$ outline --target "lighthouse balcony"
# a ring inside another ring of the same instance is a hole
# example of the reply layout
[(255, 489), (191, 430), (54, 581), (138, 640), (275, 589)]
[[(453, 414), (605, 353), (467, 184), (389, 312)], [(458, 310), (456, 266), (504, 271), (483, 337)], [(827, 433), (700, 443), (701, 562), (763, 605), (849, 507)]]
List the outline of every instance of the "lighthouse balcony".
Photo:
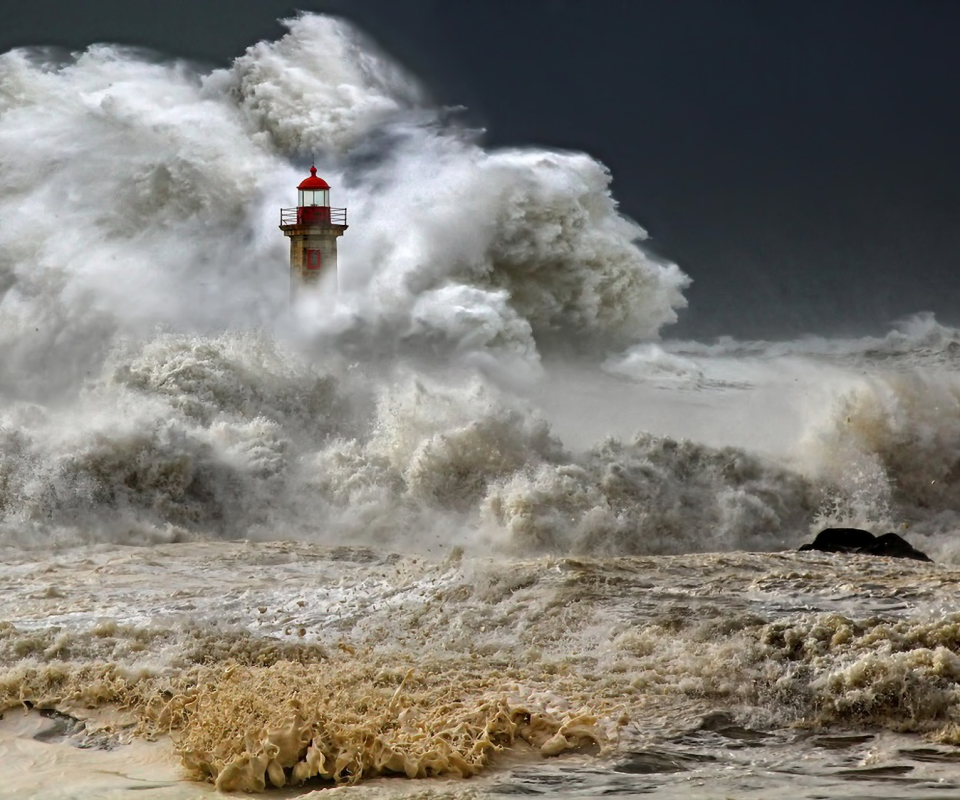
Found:
[(327, 206), (304, 206), (292, 208), (281, 208), (280, 226), (308, 226), (312, 227), (333, 226), (347, 226), (347, 208), (335, 208)]

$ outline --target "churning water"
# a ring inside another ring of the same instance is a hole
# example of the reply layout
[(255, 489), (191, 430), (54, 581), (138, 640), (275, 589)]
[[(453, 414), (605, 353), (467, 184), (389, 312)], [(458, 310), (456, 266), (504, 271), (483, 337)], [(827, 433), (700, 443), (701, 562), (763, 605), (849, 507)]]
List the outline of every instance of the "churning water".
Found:
[[(768, 797), (788, 786), (797, 797), (950, 797), (960, 792), (960, 566), (960, 333), (920, 314), (879, 339), (697, 343), (658, 339), (684, 304), (685, 274), (642, 250), (643, 229), (618, 213), (605, 168), (585, 154), (532, 150), (489, 151), (438, 114), (415, 81), (342, 22), (309, 15), (290, 21), (283, 40), (254, 45), (229, 68), (208, 73), (119, 47), (98, 46), (78, 55), (18, 50), (0, 57), (0, 609), (0, 748), (8, 768), (1, 797), (174, 797), (279, 786), (393, 797), (468, 797), (513, 794)], [(285, 242), (275, 225), (313, 155), (352, 223), (341, 244), (339, 284), (289, 310)], [(789, 552), (831, 523), (903, 532), (937, 564)]]

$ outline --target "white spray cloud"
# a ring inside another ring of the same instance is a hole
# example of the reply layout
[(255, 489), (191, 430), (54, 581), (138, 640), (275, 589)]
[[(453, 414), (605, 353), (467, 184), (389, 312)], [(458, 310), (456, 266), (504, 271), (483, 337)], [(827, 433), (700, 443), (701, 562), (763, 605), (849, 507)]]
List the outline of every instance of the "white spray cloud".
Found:
[(290, 32), (278, 42), (261, 42), (249, 48), (229, 69), (215, 72), (204, 81), (212, 96), (228, 94), (233, 97), (255, 135), (268, 134), (278, 149), (289, 154), (314, 155), (348, 148), (398, 112), (420, 106), (425, 99), (421, 86), (398, 65), (379, 53), (372, 42), (348, 24), (329, 17), (304, 14), (285, 22)]
[[(536, 365), (539, 348), (553, 337), (583, 343), (628, 343), (653, 336), (675, 318), (687, 280), (676, 267), (651, 261), (636, 245), (645, 231), (618, 213), (605, 168), (586, 155), (537, 151), (487, 152), (458, 133), (401, 113), (415, 108), (424, 94), (402, 70), (375, 52), (349, 25), (328, 18), (304, 15), (288, 22), (289, 33), (278, 42), (254, 44), (230, 69), (203, 76), (185, 64), (160, 62), (124, 48), (100, 46), (59, 62), (40, 52), (15, 51), (0, 57), (0, 217), (0, 290), (4, 290), (0, 336), (7, 389), (26, 395), (49, 386), (70, 386), (94, 370), (116, 334), (141, 336), (158, 324), (175, 330), (205, 331), (274, 323), (287, 309), (286, 242), (275, 229), (277, 208), (291, 202), (300, 174), (283, 156), (307, 150), (337, 153), (386, 128), (394, 136), (369, 168), (331, 161), (325, 173), (335, 186), (334, 202), (349, 203), (352, 225), (342, 243), (342, 292), (337, 309), (306, 326), (341, 339), (403, 341), (407, 353), (422, 346), (460, 356), (472, 351)], [(38, 361), (55, 366), (41, 377), (30, 367)]]
[(656, 262), (636, 245), (647, 233), (620, 214), (609, 190), (610, 175), (602, 165), (583, 154), (517, 150), (489, 152), (459, 138), (420, 132), (406, 137), (393, 156), (362, 176), (351, 214), (363, 220), (364, 232), (343, 242), (344, 268), (341, 284), (362, 316), (386, 318), (407, 306), (422, 314), (431, 294), (444, 286), (469, 286), (489, 292), (485, 317), (502, 316), (501, 298), (506, 297), (515, 313), (529, 324), (531, 335), (540, 345), (555, 340), (584, 345), (619, 345), (657, 336), (661, 327), (676, 320), (676, 310), (685, 304), (682, 293), (689, 281), (675, 265)]
[[(492, 364), (537, 369), (543, 348), (558, 343), (597, 348), (655, 338), (682, 305), (687, 279), (677, 267), (649, 258), (636, 244), (647, 234), (618, 211), (605, 167), (584, 154), (528, 150), (490, 151), (423, 111), (420, 87), (342, 22), (303, 14), (279, 42), (255, 44), (229, 68), (208, 75), (122, 48), (101, 46), (59, 61), (38, 52), (17, 51), (0, 56), (0, 525), (9, 541), (23, 531), (80, 524), (83, 536), (115, 538), (142, 524), (147, 538), (175, 536), (170, 527), (214, 535), (374, 535), (409, 536), (414, 531), (476, 528), (482, 506), (507, 480), (521, 494), (530, 470), (576, 466), (539, 416), (479, 381), (461, 386), (462, 376)], [(278, 207), (291, 204), (303, 170), (287, 160), (312, 153), (324, 158), (322, 173), (334, 186), (334, 204), (350, 207), (350, 229), (341, 241), (340, 295), (312, 305), (319, 316), (299, 323), (328, 352), (353, 346), (362, 355), (387, 352), (398, 363), (427, 355), (468, 367), (436, 381), (416, 377), (410, 366), (386, 369), (293, 357), (264, 331), (288, 315), (287, 242), (276, 228)], [(559, 532), (556, 546), (579, 538)]]
[[(283, 305), (284, 288), (269, 278), (275, 263), (283, 257), (282, 242), (258, 238), (260, 204), (278, 175), (289, 168), (246, 136), (234, 107), (205, 97), (197, 76), (181, 64), (149, 63), (133, 53), (110, 47), (96, 47), (64, 63), (45, 61), (40, 54), (16, 51), (0, 56), (0, 84), (8, 88), (0, 101), (0, 248), (5, 291), (0, 308), (0, 343), (6, 344), (3, 361), (7, 380), (47, 385), (82, 363), (85, 371), (96, 367), (113, 331), (140, 334), (160, 323), (203, 330), (220, 327), (245, 319), (256, 323), (271, 319)], [(37, 362), (51, 366), (45, 377), (36, 373)]]

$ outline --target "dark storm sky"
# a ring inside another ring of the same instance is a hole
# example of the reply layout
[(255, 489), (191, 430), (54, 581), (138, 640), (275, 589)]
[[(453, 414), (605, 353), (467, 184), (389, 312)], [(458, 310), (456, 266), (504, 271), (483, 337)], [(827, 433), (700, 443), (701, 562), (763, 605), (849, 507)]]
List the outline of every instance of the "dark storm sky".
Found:
[(304, 0), (297, 5), (269, 0), (82, 0), (0, 0), (0, 48), (51, 43), (75, 49), (100, 40), (136, 44), (207, 62), (224, 64), (251, 43), (283, 34), (276, 20), (299, 9), (333, 12), (351, 19), (424, 80), (440, 103), (468, 105), (467, 122), (485, 127), (488, 145), (536, 145), (587, 150), (610, 166), (621, 208), (651, 231), (655, 251), (676, 262), (695, 280), (676, 335), (791, 336), (807, 332), (878, 332), (898, 317), (929, 309), (945, 322), (960, 323), (960, 3), (949, 0), (488, 0)]

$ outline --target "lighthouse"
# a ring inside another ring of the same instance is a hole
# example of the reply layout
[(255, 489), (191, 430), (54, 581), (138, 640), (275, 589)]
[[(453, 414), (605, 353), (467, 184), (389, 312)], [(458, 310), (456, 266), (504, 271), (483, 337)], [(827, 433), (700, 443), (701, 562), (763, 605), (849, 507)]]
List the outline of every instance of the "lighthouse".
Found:
[(296, 208), (282, 208), (279, 227), (290, 240), (291, 299), (295, 299), (300, 291), (312, 287), (316, 288), (323, 274), (337, 275), (337, 239), (347, 230), (346, 208), (333, 208), (330, 204), (330, 185), (317, 175), (316, 167), (312, 165), (309, 176), (298, 185), (298, 204)]

